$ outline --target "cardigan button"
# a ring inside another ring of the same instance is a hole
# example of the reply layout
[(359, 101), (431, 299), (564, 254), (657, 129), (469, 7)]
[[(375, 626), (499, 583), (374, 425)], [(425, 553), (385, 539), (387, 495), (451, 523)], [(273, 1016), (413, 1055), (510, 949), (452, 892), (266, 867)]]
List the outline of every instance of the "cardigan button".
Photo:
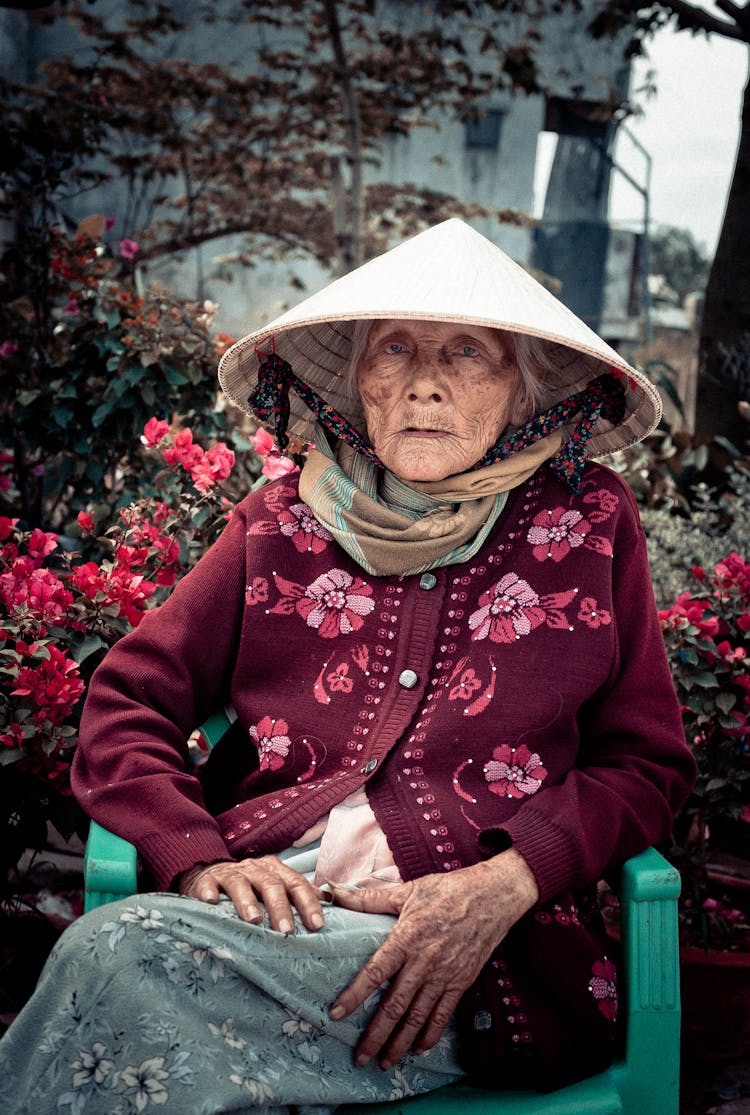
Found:
[(437, 578), (434, 574), (427, 572), (422, 575), (419, 582), (419, 587), (425, 590), (431, 590), (437, 585)]
[(473, 1024), (474, 1031), (481, 1031), (489, 1029), (492, 1027), (492, 1017), (490, 1012), (482, 1010), (475, 1014)]
[(412, 669), (405, 669), (399, 676), (398, 681), (401, 686), (407, 689), (412, 689), (418, 684), (418, 676)]
[(378, 766), (378, 760), (372, 757), (367, 763), (359, 772), (364, 775), (370, 773)]

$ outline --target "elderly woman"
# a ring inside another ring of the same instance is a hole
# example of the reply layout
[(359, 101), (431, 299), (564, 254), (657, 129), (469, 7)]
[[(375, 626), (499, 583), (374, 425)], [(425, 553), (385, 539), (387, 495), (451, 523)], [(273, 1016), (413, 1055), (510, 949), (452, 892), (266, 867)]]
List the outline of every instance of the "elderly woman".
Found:
[[(454, 219), (425, 232), (346, 277), (228, 350), (219, 373), (228, 396), (274, 424), (282, 448), (290, 428), (316, 443), (301, 470), (246, 497), (220, 539), (168, 601), (111, 651), (91, 684), (74, 774), (74, 791), (94, 818), (136, 844), (151, 887), (160, 892), (102, 908), (65, 933), (31, 1001), (0, 1047), (0, 1098), (12, 1112), (213, 1112), (250, 1109), (331, 1111), (338, 1103), (396, 1098), (432, 1089), (473, 1070), (493, 1081), (549, 1088), (600, 1070), (612, 1056), (617, 976), (596, 902), (595, 881), (649, 844), (664, 840), (693, 777), (649, 585), (645, 546), (632, 495), (616, 474), (584, 459), (631, 444), (654, 427), (660, 412), (654, 388), (490, 242)], [(221, 742), (202, 771), (189, 771), (185, 741), (194, 725), (223, 705), (234, 709), (233, 742)]]

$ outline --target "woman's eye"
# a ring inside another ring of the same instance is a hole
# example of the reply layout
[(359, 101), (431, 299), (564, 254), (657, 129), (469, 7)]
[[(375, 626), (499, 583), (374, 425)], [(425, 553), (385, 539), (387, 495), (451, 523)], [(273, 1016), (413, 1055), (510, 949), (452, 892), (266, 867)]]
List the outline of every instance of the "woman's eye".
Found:
[(478, 349), (471, 345), (463, 345), (461, 348), (461, 355), (467, 357), (474, 357), (479, 355)]
[(399, 354), (405, 351), (404, 346), (397, 342), (389, 342), (386, 346), (386, 351), (390, 354)]

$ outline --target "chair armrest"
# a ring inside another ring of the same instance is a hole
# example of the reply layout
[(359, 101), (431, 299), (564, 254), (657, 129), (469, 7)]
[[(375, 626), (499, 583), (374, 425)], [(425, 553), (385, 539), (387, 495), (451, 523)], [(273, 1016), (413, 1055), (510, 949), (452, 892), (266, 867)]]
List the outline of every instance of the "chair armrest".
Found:
[[(680, 874), (652, 847), (623, 864), (619, 886), (621, 916), (622, 966), (625, 977), (624, 999), (626, 1047), (624, 1060), (614, 1067), (625, 1111), (652, 1112), (656, 1115), (676, 1115), (679, 1091), (680, 1006), (677, 901), (680, 891)], [(648, 1105), (644, 1106), (644, 1080), (647, 1084)]]
[(84, 894), (84, 912), (88, 912), (103, 904), (137, 893), (137, 857), (135, 847), (124, 839), (111, 833), (92, 821), (90, 827), (84, 862), (85, 889)]

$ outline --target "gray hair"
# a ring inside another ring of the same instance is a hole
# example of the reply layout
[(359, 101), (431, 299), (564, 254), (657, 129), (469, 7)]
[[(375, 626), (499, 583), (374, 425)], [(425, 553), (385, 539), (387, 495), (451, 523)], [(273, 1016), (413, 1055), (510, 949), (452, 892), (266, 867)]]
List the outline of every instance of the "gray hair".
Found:
[[(513, 420), (515, 425), (521, 425), (536, 415), (543, 412), (566, 395), (570, 384), (585, 377), (587, 363), (600, 363), (566, 346), (537, 337), (498, 328), (494, 329), (515, 361), (519, 375), (518, 393), (514, 401)], [(353, 409), (358, 410), (356, 376), (357, 366), (366, 348), (374, 320), (358, 319), (351, 323), (353, 328), (349, 364), (345, 377), (348, 395), (354, 405)]]

